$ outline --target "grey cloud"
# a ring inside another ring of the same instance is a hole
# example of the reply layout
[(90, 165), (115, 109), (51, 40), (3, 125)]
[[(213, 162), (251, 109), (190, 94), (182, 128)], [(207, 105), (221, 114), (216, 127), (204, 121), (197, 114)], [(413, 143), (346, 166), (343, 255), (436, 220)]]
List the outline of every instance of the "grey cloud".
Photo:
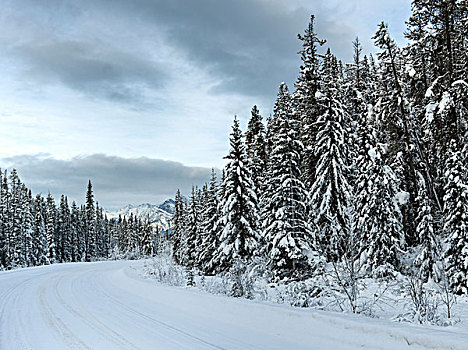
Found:
[[(308, 14), (304, 13), (285, 11), (273, 4), (254, 0), (240, 1), (218, 1), (210, 0), (188, 1), (181, 0), (163, 1), (138, 0), (132, 2), (120, 1), (120, 9), (127, 13), (138, 13), (138, 16), (163, 28), (168, 38), (168, 42), (182, 50), (192, 62), (206, 69), (221, 81), (212, 91), (216, 93), (233, 92), (248, 95), (271, 96), (280, 82), (289, 78), (294, 79), (298, 69), (298, 59), (296, 53), (299, 47), (296, 36), (307, 24)], [(119, 8), (115, 5), (114, 12)]]
[[(81, 26), (80, 18), (91, 18), (95, 26), (102, 25), (112, 31), (139, 29), (149, 43), (155, 33), (164, 35), (168, 44), (184, 54), (193, 63), (211, 73), (220, 83), (213, 88), (212, 93), (234, 93), (271, 99), (281, 81), (294, 82), (299, 69), (299, 58), (296, 52), (301, 48), (296, 34), (303, 32), (309, 20), (310, 9), (291, 10), (279, 1), (238, 0), (170, 0), (105, 0), (99, 1), (79, 0), (62, 2), (54, 1), (33, 2), (35, 8), (52, 8), (64, 18), (70, 18), (72, 25)], [(134, 57), (123, 57), (121, 52), (103, 52), (97, 47), (87, 47), (83, 44), (58, 42), (48, 47), (40, 46), (26, 52), (31, 60), (43, 74), (53, 74), (70, 86), (84, 90), (89, 89), (107, 93), (106, 97), (119, 99), (128, 95), (115, 90), (128, 80), (132, 80), (151, 85), (164, 79), (160, 69), (148, 60), (134, 58), (147, 56), (147, 52), (136, 52)], [(356, 34), (354, 29), (344, 21), (339, 21), (332, 16), (333, 9), (328, 8), (319, 0), (313, 0), (307, 5), (318, 15), (317, 27), (321, 36), (329, 40), (335, 53), (347, 60), (351, 54), (351, 42)], [(124, 42), (120, 44), (132, 46), (132, 42)], [(66, 15), (67, 11), (72, 12), (76, 16)]]
[[(281, 81), (294, 81), (299, 69), (299, 59), (297, 52), (301, 45), (297, 38), (297, 33), (302, 33), (307, 25), (311, 13), (304, 9), (292, 11), (277, 2), (252, 0), (239, 1), (235, 0), (200, 0), (196, 1), (178, 0), (165, 1), (161, 0), (137, 0), (131, 2), (120, 0), (120, 8), (127, 13), (135, 12), (165, 29), (168, 34), (169, 40), (187, 53), (190, 59), (207, 68), (223, 80), (213, 91), (218, 92), (235, 92), (247, 95), (258, 95), (271, 97)], [(310, 7), (317, 11), (317, 28), (321, 36), (333, 44), (332, 48), (338, 56), (348, 59), (351, 55), (351, 42), (356, 35), (348, 23), (331, 18), (331, 9), (323, 8), (322, 1), (311, 1)]]
[(49, 83), (57, 80), (71, 88), (95, 96), (128, 103), (139, 102), (140, 94), (139, 90), (144, 87), (157, 88), (161, 87), (167, 78), (167, 74), (159, 67), (155, 63), (144, 60), (105, 44), (96, 42), (74, 41), (51, 41), (44, 43), (17, 47), (13, 50), (18, 53), (29, 63), (28, 76), (34, 76), (42, 83)]
[(88, 179), (92, 181), (96, 199), (104, 207), (110, 209), (118, 208), (127, 204), (158, 203), (173, 197), (178, 187), (184, 194), (189, 194), (192, 185), (201, 185), (209, 179), (211, 169), (199, 167), (189, 167), (177, 162), (146, 158), (124, 158), (99, 154), (82, 157), (76, 157), (69, 160), (59, 160), (43, 154), (41, 155), (25, 155), (6, 158), (0, 158), (0, 164), (9, 169), (16, 168), (24, 183), (36, 193), (46, 194), (50, 191), (56, 198), (61, 194), (65, 194), (78, 203), (83, 203)]

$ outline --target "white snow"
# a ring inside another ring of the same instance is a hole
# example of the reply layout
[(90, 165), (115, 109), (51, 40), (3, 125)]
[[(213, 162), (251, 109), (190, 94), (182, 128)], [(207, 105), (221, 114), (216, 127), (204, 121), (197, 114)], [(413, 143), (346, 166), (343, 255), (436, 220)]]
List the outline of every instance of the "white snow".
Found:
[(377, 158), (377, 151), (375, 147), (371, 148), (370, 148), (368, 152), (368, 154), (373, 160)]
[(437, 103), (431, 102), (426, 107), (426, 121), (429, 125), (434, 119), (434, 112), (438, 106)]
[(396, 194), (396, 199), (399, 205), (404, 205), (408, 202), (409, 198), (409, 193), (405, 191), (401, 191)]
[(166, 210), (173, 210), (173, 205), (169, 200), (160, 205), (155, 205), (147, 203), (141, 204), (137, 206), (128, 205), (118, 210), (114, 211), (105, 211), (105, 213), (109, 219), (113, 218), (118, 220), (119, 216), (129, 218), (131, 214), (140, 219), (144, 221), (149, 217), (150, 222), (152, 226), (160, 228), (166, 230), (170, 228), (170, 221), (172, 217), (172, 213)]
[(445, 91), (446, 92), (443, 92), (442, 98), (438, 106), (439, 110), (441, 113), (447, 109), (452, 103), (453, 102), (449, 92)]
[(416, 74), (417, 73), (413, 66), (409, 65), (407, 65), (406, 68), (406, 72), (410, 77), (414, 77)]
[(304, 309), (209, 294), (192, 289), (162, 285), (139, 276), (137, 272), (143, 261), (114, 261), (110, 262), (63, 264), (4, 272), (0, 272), (0, 349), (100, 349), (297, 349), (393, 349), (466, 349), (468, 335), (456, 328), (449, 329), (417, 326), (372, 319), (364, 317)]

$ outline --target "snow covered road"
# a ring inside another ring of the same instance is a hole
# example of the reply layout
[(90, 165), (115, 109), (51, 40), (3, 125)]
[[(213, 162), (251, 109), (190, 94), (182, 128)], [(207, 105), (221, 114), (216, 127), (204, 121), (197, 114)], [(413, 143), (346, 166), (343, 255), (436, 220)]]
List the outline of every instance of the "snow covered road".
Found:
[(189, 289), (165, 286), (140, 278), (132, 267), (142, 263), (134, 261), (115, 261), (111, 262), (62, 264), (4, 272), (0, 272), (0, 350), (33, 349), (241, 349), (286, 349), (335, 349), (339, 350), (356, 349), (468, 349), (468, 335), (439, 328), (426, 328), (369, 319), (364, 317), (345, 315), (300, 309), (211, 295)]

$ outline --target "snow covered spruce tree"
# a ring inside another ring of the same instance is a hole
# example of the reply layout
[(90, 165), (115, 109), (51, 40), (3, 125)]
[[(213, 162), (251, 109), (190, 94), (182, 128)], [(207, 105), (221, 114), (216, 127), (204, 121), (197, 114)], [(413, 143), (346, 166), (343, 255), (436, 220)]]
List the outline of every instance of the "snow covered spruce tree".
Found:
[(0, 267), (4, 269), (10, 266), (9, 253), (9, 201), (9, 192), (8, 188), (7, 173), (5, 169), (5, 172), (0, 172), (0, 232)]
[(353, 42), (354, 53), (353, 58), (353, 62), (347, 65), (343, 88), (346, 100), (345, 101), (347, 108), (350, 112), (350, 137), (349, 143), (350, 145), (349, 154), (352, 178), (352, 185), (355, 186), (359, 172), (359, 168), (366, 169), (367, 165), (365, 163), (370, 161), (369, 150), (373, 148), (376, 144), (373, 126), (373, 119), (375, 118), (373, 110), (374, 87), (367, 58), (361, 59), (362, 48), (359, 40), (357, 37)]
[(46, 226), (47, 248), (47, 256), (49, 263), (56, 263), (56, 243), (55, 239), (56, 235), (55, 236), (56, 228), (56, 209), (54, 199), (50, 193), (49, 193), (46, 200)]
[(258, 242), (260, 238), (259, 229), (259, 224), (260, 220), (256, 193), (249, 167), (238, 119), (234, 118), (230, 140), (230, 150), (225, 158), (229, 161), (225, 168), (225, 179), (223, 185), (223, 196), (221, 200), (220, 227), (221, 231), (220, 244), (215, 254), (213, 266), (216, 266), (217, 271), (225, 271), (230, 268), (235, 260), (246, 260), (252, 257), (258, 249)]
[(368, 178), (367, 203), (360, 207), (358, 223), (361, 233), (362, 250), (367, 257), (366, 264), (369, 273), (375, 276), (382, 276), (398, 269), (399, 265), (398, 253), (402, 245), (404, 240), (402, 228), (402, 219), (398, 204), (398, 182), (391, 168), (385, 165), (378, 149), (370, 150), (373, 160), (367, 174)]
[(179, 189), (178, 189), (176, 193), (174, 204), (174, 214), (172, 218), (172, 223), (173, 229), (171, 237), (172, 241), (172, 253), (174, 261), (179, 264), (181, 263), (181, 252), (182, 242), (184, 231), (184, 201)]
[(266, 153), (266, 133), (262, 118), (256, 105), (251, 109), (251, 115), (245, 135), (246, 151), (247, 157), (249, 161), (249, 165), (252, 175), (252, 180), (256, 189), (258, 190), (262, 188), (266, 167), (267, 154)]
[(388, 32), (388, 26), (382, 21), (373, 37), (375, 45), (381, 50), (378, 55), (381, 68), (381, 82), (378, 105), (378, 115), (380, 135), (380, 142), (387, 144), (387, 150), (385, 154), (385, 161), (397, 174), (401, 179), (401, 190), (407, 192), (409, 196), (405, 203), (399, 206), (403, 217), (403, 228), (405, 235), (405, 241), (410, 245), (415, 245), (418, 241), (415, 228), (416, 207), (414, 202), (417, 195), (416, 160), (416, 152), (417, 146), (409, 113), (405, 82), (402, 76), (403, 57), (400, 50)]
[(361, 261), (367, 272), (376, 275), (386, 274), (398, 268), (397, 254), (402, 243), (401, 216), (396, 197), (399, 192), (397, 179), (390, 167), (386, 166), (381, 145), (376, 138), (378, 134), (375, 129), (375, 117), (373, 105), (375, 97), (374, 84), (371, 72), (366, 60), (360, 61), (359, 57), (361, 51), (358, 39), (353, 42), (354, 50), (354, 62), (349, 67), (348, 75), (347, 98), (348, 108), (352, 111), (351, 117), (354, 128), (352, 135), (352, 149), (350, 153), (353, 178), (353, 206), (356, 217), (356, 228), (355, 237), (360, 243)]
[(309, 189), (314, 182), (317, 160), (317, 155), (313, 150), (315, 144), (317, 131), (317, 119), (319, 115), (317, 98), (316, 100), (316, 94), (320, 87), (320, 80), (319, 65), (320, 67), (319, 55), (317, 52), (318, 46), (322, 45), (327, 41), (319, 39), (314, 30), (315, 20), (315, 16), (312, 15), (309, 23), (303, 35), (299, 34), (298, 37), (302, 44), (302, 48), (299, 52), (301, 59), (300, 73), (295, 85), (295, 89), (293, 97), (294, 108), (300, 122), (300, 132), (301, 140), (304, 146), (303, 166), (303, 182)]
[(309, 258), (313, 256), (312, 237), (307, 220), (307, 192), (301, 180), (301, 155), (304, 147), (299, 139), (299, 123), (292, 111), (291, 97), (286, 84), (281, 83), (274, 109), (274, 117), (278, 125), (277, 134), (273, 135), (273, 147), (269, 158), (265, 192), (262, 200), (264, 221), (263, 235), (266, 246), (266, 250), (270, 263), (270, 267), (278, 277), (306, 278), (312, 272)]
[(215, 267), (211, 265), (214, 254), (219, 245), (220, 234), (218, 209), (219, 205), (217, 180), (216, 173), (212, 168), (211, 176), (204, 203), (202, 210), (201, 235), (201, 242), (199, 258), (199, 265), (202, 271), (209, 274), (213, 271)]
[(192, 268), (196, 265), (197, 261), (197, 241), (200, 234), (200, 205), (199, 201), (198, 188), (192, 186), (192, 191), (190, 196), (186, 213), (186, 222), (183, 236), (182, 237), (182, 242), (180, 255), (181, 263), (188, 268)]
[(457, 143), (453, 140), (450, 147), (450, 156), (447, 161), (445, 174), (444, 197), (444, 230), (447, 237), (447, 248), (445, 252), (445, 259), (447, 271), (450, 281), (450, 287), (452, 291), (458, 294), (468, 294), (468, 204), (467, 167), (463, 164), (461, 152), (458, 149)]
[(154, 254), (153, 232), (153, 229), (150, 223), (150, 222), (149, 215), (145, 220), (141, 234), (142, 235), (141, 240), (141, 253), (145, 256), (153, 256)]
[(94, 198), (93, 194), (91, 181), (88, 181), (88, 187), (86, 197), (86, 227), (85, 238), (86, 242), (85, 249), (85, 261), (90, 261), (95, 258), (96, 254), (96, 235), (95, 233), (96, 229), (95, 225), (96, 221), (96, 215), (95, 211)]
[(79, 210), (77, 204), (73, 200), (71, 208), (70, 227), (71, 233), (70, 231), (71, 243), (71, 261), (74, 262), (81, 261), (82, 253), (83, 253), (82, 248), (83, 235), (80, 222), (79, 214)]
[(316, 241), (325, 256), (330, 260), (338, 260), (342, 250), (340, 246), (344, 242), (347, 232), (347, 209), (351, 195), (348, 180), (349, 173), (347, 156), (348, 148), (346, 141), (348, 137), (346, 133), (349, 116), (342, 101), (342, 94), (339, 88), (337, 73), (333, 64), (333, 57), (329, 50), (321, 68), (322, 80), (321, 90), (316, 93), (320, 113), (316, 124), (317, 130), (316, 139), (313, 148), (314, 155), (318, 161), (315, 170), (314, 182), (310, 191), (310, 202), (311, 210), (310, 214)]
[(435, 226), (433, 214), (432, 203), (427, 190), (426, 182), (422, 174), (418, 172), (418, 196), (416, 199), (419, 209), (419, 213), (417, 219), (417, 226), (416, 228), (421, 246), (421, 250), (413, 263), (419, 268), (418, 274), (423, 281), (426, 281), (432, 279), (437, 281), (440, 280), (440, 272), (437, 263), (440, 259), (441, 247), (435, 232), (434, 226)]

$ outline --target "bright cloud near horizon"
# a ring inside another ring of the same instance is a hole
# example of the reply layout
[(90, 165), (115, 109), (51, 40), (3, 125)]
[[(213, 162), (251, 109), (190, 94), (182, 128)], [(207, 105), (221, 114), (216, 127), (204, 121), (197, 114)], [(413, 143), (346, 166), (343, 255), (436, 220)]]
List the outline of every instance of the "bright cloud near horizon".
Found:
[[(129, 203), (154, 202), (175, 191), (178, 186), (172, 179), (179, 179), (181, 188), (188, 191), (192, 183), (199, 184), (209, 175), (208, 167), (221, 167), (228, 145), (228, 136), (233, 116), (237, 114), (245, 128), (252, 105), (257, 104), (264, 116), (270, 114), (278, 85), (284, 80), (291, 88), (298, 74), (299, 65), (297, 33), (302, 33), (312, 13), (316, 15), (316, 30), (336, 55), (347, 62), (352, 58), (352, 40), (358, 35), (366, 53), (374, 52), (371, 37), (380, 21), (389, 22), (390, 32), (400, 43), (404, 43), (403, 33), (410, 10), (410, 0), (294, 0), (290, 1), (270, 0), (132, 0), (4, 0), (0, 18), (0, 167), (16, 167), (21, 176), (34, 191), (59, 195), (62, 190), (79, 200), (88, 177), (101, 184), (99, 198), (104, 206), (115, 207)], [(108, 174), (116, 169), (123, 172), (115, 178)], [(72, 177), (69, 169), (80, 169)], [(107, 184), (98, 179), (109, 179)]]

